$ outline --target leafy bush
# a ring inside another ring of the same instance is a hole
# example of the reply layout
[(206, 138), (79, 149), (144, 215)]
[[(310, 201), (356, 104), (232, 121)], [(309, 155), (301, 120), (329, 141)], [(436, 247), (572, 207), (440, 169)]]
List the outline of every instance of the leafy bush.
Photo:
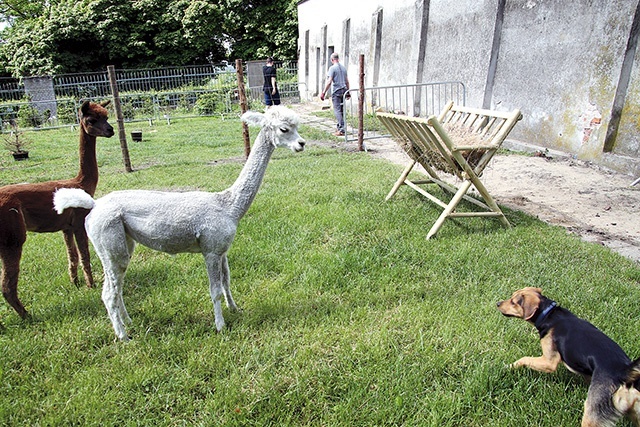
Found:
[(144, 118), (155, 117), (156, 109), (155, 107), (156, 97), (155, 93), (146, 93), (142, 94), (138, 93), (139, 94), (121, 94), (121, 105), (123, 118), (131, 120), (138, 118)]
[(58, 100), (57, 105), (57, 118), (58, 124), (72, 124), (77, 122), (77, 104), (76, 100), (72, 99), (68, 99), (64, 100)]
[(197, 94), (190, 92), (179, 94), (176, 106), (176, 110), (188, 113), (192, 111), (197, 100)]
[(237, 87), (237, 77), (235, 73), (223, 73), (216, 75), (217, 76), (209, 81), (206, 87), (210, 89), (214, 89), (221, 90), (225, 89), (228, 90), (233, 89)]
[(122, 103), (121, 104), (121, 112), (122, 110), (123, 119), (128, 120), (133, 120), (135, 117), (135, 112), (132, 104), (128, 102), (124, 102)]
[(4, 131), (7, 124), (17, 119), (17, 114), (20, 106), (15, 103), (8, 103), (0, 105), (0, 130)]
[(278, 68), (276, 72), (277, 72), (277, 80), (278, 84), (281, 84), (287, 82), (292, 82), (297, 83), (298, 79), (298, 76), (296, 70), (293, 70), (289, 68)]
[(23, 128), (40, 127), (44, 121), (44, 117), (35, 106), (29, 103), (23, 103), (20, 107), (18, 113), (18, 125)]
[(214, 92), (201, 92), (198, 96), (194, 109), (198, 114), (203, 115), (208, 115), (212, 114), (216, 112), (216, 108), (220, 103), (220, 97), (218, 93)]

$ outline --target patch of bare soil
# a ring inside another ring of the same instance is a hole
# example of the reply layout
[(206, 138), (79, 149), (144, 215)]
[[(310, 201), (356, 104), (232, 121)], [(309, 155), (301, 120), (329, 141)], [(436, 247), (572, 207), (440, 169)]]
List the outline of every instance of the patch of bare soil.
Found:
[[(512, 209), (522, 211), (550, 224), (561, 226), (591, 242), (604, 245), (636, 262), (640, 262), (640, 185), (630, 186), (635, 178), (598, 167), (593, 164), (561, 155), (547, 155), (541, 151), (541, 155), (498, 154), (486, 168), (481, 179), (498, 203)], [(410, 161), (408, 157), (392, 139), (380, 138), (366, 141), (367, 151), (373, 156), (388, 160), (406, 166)], [(341, 143), (323, 142), (328, 145), (343, 149), (356, 149), (356, 143)], [(398, 177), (390, 177), (389, 188)]]
[[(534, 156), (511, 154), (498, 154), (486, 168), (481, 179), (498, 203), (512, 209), (522, 211), (550, 224), (561, 226), (589, 241), (604, 245), (635, 261), (640, 262), (640, 185), (632, 186), (633, 177), (600, 168), (590, 163), (566, 157)], [(374, 155), (404, 165), (409, 164), (409, 158), (390, 140), (369, 143)]]

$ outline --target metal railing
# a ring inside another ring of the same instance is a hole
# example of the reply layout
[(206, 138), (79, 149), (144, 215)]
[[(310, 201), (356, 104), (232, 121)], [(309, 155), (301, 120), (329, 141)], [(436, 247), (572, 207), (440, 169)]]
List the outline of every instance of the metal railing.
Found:
[[(365, 96), (363, 114), (364, 139), (370, 139), (389, 136), (386, 130), (375, 117), (375, 111), (382, 111), (418, 117), (428, 117), (432, 115), (438, 115), (448, 102), (453, 101), (461, 106), (466, 104), (466, 89), (463, 83), (458, 81), (446, 81), (407, 85), (372, 87), (364, 89)], [(358, 140), (358, 103), (359, 89), (350, 89), (350, 100), (345, 92), (344, 98), (345, 140), (349, 141)]]
[[(191, 66), (136, 70), (116, 70), (116, 77), (125, 121), (148, 121), (201, 116), (220, 116), (237, 114), (239, 110), (237, 75), (234, 67), (223, 64), (215, 65)], [(0, 132), (11, 122), (17, 122), (20, 128), (52, 128), (77, 124), (77, 110), (82, 100), (101, 101), (112, 96), (107, 71), (64, 75), (32, 79), (26, 83), (11, 79), (0, 80)], [(279, 63), (278, 74), (280, 92), (283, 103), (300, 102), (300, 92), (297, 80), (297, 63), (292, 62)], [(247, 90), (248, 101), (253, 108), (259, 108), (263, 98), (262, 87)]]
[(5, 100), (21, 100), (24, 96), (24, 87), (20, 85), (20, 83), (18, 79), (2, 77), (0, 80), (0, 99)]
[[(116, 70), (116, 78), (120, 92), (134, 92), (167, 91), (182, 87), (201, 87), (209, 85), (221, 75), (227, 74), (235, 76), (235, 68), (227, 64), (215, 65), (208, 64), (190, 66), (168, 67), (153, 69), (126, 69)], [(93, 73), (69, 74), (52, 77), (56, 95), (61, 96), (94, 97), (111, 95), (107, 71)]]

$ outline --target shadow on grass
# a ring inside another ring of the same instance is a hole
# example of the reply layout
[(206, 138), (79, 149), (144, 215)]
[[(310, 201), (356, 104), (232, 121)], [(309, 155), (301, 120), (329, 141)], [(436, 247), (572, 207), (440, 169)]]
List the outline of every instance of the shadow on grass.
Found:
[[(506, 228), (501, 224), (498, 218), (485, 217), (447, 218), (436, 236), (445, 236), (453, 231), (447, 229), (453, 227), (457, 228), (456, 235), (462, 232), (466, 234), (484, 234), (497, 232)], [(424, 215), (425, 237), (426, 234), (442, 212), (440, 208), (415, 191), (411, 191), (407, 194), (397, 195), (386, 203), (401, 202), (400, 198), (407, 198), (414, 202), (424, 204), (426, 210), (428, 210), (428, 215)], [(520, 227), (541, 226), (545, 224), (538, 219), (520, 211), (513, 210), (499, 204), (499, 206), (512, 227)], [(431, 193), (446, 203), (450, 201), (452, 197), (451, 193), (446, 192), (435, 185), (430, 188)], [(476, 205), (463, 199), (458, 206), (456, 211), (461, 212), (482, 212)], [(473, 197), (478, 200), (484, 202), (482, 198)], [(400, 188), (404, 190), (409, 190), (402, 187)]]

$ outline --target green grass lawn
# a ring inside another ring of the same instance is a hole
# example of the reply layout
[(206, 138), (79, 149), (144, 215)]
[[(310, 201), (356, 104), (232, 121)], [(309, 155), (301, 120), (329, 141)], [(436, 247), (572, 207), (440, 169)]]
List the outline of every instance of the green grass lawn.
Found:
[[(128, 271), (123, 297), (134, 323), (127, 329), (134, 339), (128, 343), (117, 342), (100, 297), (100, 289), (75, 288), (69, 281), (62, 233), (29, 235), (23, 254), (19, 294), (34, 320), (23, 322), (3, 300), (0, 309), (0, 425), (165, 426), (515, 426), (578, 426), (588, 385), (563, 367), (554, 374), (508, 370), (504, 366), (523, 356), (541, 354), (537, 332), (530, 324), (501, 316), (495, 304), (522, 286), (541, 286), (547, 295), (615, 338), (632, 358), (640, 356), (639, 266), (601, 246), (588, 243), (522, 213), (506, 210), (512, 229), (504, 229), (497, 220), (478, 218), (447, 221), (435, 240), (424, 239), (440, 210), (405, 187), (389, 203), (383, 200), (402, 167), (371, 158), (367, 153), (337, 151), (312, 143), (327, 136), (305, 126), (300, 133), (309, 141), (304, 153), (276, 150), (254, 204), (241, 222), (229, 256), (232, 291), (242, 313), (224, 312), (229, 329), (217, 335), (202, 256), (191, 254), (167, 255), (138, 246)], [(203, 118), (143, 127), (144, 142), (128, 144), (135, 173), (125, 173), (117, 137), (97, 140), (101, 176), (96, 196), (131, 188), (219, 191), (231, 185), (242, 167), (243, 147), (240, 121)], [(8, 152), (0, 158), (0, 185), (73, 177), (77, 171), (77, 133), (66, 129), (32, 133), (31, 160), (16, 163)], [(102, 270), (91, 248), (97, 284), (101, 282)], [(252, 141), (259, 130), (251, 128)]]

